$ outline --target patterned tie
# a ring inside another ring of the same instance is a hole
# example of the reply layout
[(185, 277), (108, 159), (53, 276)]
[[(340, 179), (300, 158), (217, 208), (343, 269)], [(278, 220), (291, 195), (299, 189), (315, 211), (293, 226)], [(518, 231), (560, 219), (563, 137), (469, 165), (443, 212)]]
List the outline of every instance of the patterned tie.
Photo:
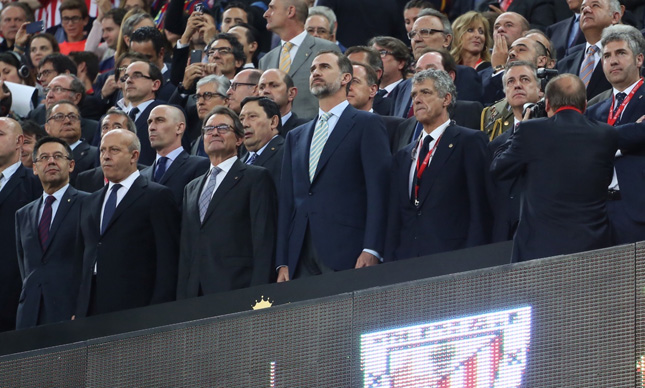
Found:
[(246, 162), (247, 165), (253, 165), (255, 161), (257, 158), (257, 153), (251, 153), (251, 154)]
[(614, 117), (617, 113), (618, 109), (626, 97), (627, 96), (626, 93), (622, 92), (620, 92), (616, 94), (616, 104), (613, 111), (613, 112)]
[(136, 116), (139, 112), (139, 108), (135, 107), (133, 108), (132, 108), (128, 114), (129, 117), (134, 121), (136, 121)]
[(0, 191), (4, 185), (4, 177), (3, 173), (0, 173)]
[(105, 231), (115, 211), (117, 203), (117, 191), (123, 186), (120, 184), (115, 184), (112, 188), (104, 209), (102, 225), (101, 226), (101, 236)]
[(50, 195), (45, 198), (45, 204), (40, 222), (38, 228), (39, 236), (41, 247), (45, 247), (49, 237), (49, 234), (52, 217), (52, 204), (55, 200), (55, 196)]
[(318, 120), (315, 127), (310, 150), (309, 167), (310, 182), (313, 180), (321, 154), (329, 135), (329, 130), (328, 119), (333, 115), (330, 111), (322, 115)]
[(293, 43), (289, 42), (285, 42), (285, 43), (282, 48), (280, 61), (279, 68), (286, 73), (288, 73), (291, 65), (291, 62), (290, 51), (293, 46)]
[(582, 67), (580, 71), (580, 77), (587, 88), (591, 77), (594, 70), (594, 66), (595, 62), (594, 55), (598, 50), (597, 46), (593, 45), (595, 46), (590, 46), (587, 50), (587, 54), (584, 60)]
[(154, 176), (154, 182), (159, 182), (163, 176), (166, 171), (166, 166), (168, 159), (167, 157), (160, 157), (158, 161), (157, 160), (157, 164)]
[(212, 195), (216, 185), (216, 178), (218, 174), (222, 171), (220, 167), (216, 167), (211, 170), (208, 184), (202, 192), (199, 201), (200, 220), (202, 224), (211, 200)]

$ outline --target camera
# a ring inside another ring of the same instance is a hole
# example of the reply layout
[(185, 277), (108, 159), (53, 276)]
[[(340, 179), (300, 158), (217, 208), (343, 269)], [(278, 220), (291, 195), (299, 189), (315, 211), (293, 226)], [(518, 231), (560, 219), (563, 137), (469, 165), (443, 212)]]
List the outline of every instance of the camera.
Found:
[(527, 111), (530, 111), (529, 119), (536, 118), (540, 118), (547, 117), (546, 104), (544, 98), (543, 98), (536, 103), (524, 103), (522, 115), (526, 115)]
[(537, 77), (539, 81), (540, 85), (540, 89), (543, 93), (544, 92), (547, 84), (552, 79), (558, 75), (558, 70), (556, 69), (539, 68), (538, 70), (537, 68)]

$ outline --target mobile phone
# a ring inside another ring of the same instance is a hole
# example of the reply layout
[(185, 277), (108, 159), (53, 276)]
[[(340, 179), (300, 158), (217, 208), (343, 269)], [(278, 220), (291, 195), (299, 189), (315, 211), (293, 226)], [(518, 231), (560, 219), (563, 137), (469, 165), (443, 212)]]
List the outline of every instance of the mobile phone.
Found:
[(202, 50), (193, 50), (191, 51), (190, 62), (191, 64), (200, 63), (202, 62)]
[(37, 22), (33, 22), (26, 25), (26, 30), (27, 34), (31, 34), (38, 33), (44, 31), (44, 21), (35, 21)]
[(194, 12), (198, 12), (203, 13), (204, 7), (203, 3), (199, 3), (194, 6)]

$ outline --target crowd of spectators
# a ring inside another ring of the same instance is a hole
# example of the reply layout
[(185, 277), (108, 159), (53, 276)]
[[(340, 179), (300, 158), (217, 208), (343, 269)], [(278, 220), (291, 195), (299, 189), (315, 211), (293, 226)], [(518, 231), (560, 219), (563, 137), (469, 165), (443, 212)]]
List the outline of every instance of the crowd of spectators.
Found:
[(514, 239), (513, 262), (645, 240), (645, 104), (642, 71), (645, 53), (645, 3), (626, 0), (343, 0), (95, 0), (25, 0), (3, 3), (0, 24), (0, 331), (24, 328), (268, 283), (278, 282)]

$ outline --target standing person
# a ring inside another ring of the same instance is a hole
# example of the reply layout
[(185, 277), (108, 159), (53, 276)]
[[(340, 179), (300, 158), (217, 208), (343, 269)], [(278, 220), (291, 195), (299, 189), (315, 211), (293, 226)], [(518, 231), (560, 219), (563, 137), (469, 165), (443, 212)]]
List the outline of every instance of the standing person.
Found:
[(16, 228), (18, 259), (22, 280), (22, 292), (17, 312), (16, 328), (20, 329), (67, 320), (73, 315), (80, 283), (81, 261), (75, 257), (74, 249), (78, 226), (80, 203), (88, 194), (77, 190), (69, 184), (70, 172), (74, 170), (74, 162), (71, 148), (64, 140), (52, 137), (45, 137), (37, 142), (33, 150), (34, 171), (43, 186), (44, 192), (42, 196), (16, 212)]
[(347, 102), (347, 89), (353, 74), (351, 62), (337, 51), (323, 51), (313, 58), (310, 73), (310, 91), (319, 101), (319, 113), (316, 119), (289, 132), (286, 139), (279, 195), (280, 199), (278, 233), (277, 265), (279, 266), (278, 281), (377, 264), (382, 254), (386, 219), (385, 213), (390, 155), (388, 140), (383, 121), (376, 115), (356, 110)]

